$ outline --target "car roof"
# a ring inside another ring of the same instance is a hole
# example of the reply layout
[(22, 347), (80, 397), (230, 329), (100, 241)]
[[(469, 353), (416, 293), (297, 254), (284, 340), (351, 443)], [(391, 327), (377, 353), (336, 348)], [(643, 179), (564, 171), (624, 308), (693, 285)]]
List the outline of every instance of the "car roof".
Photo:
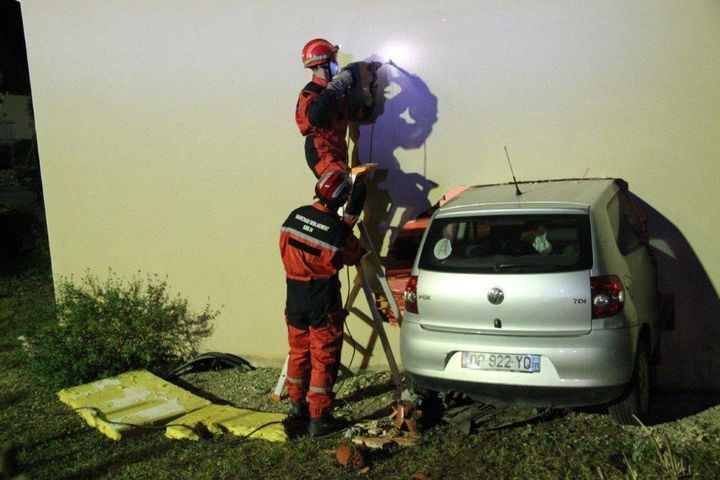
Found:
[(508, 183), (488, 185), (478, 185), (469, 188), (440, 208), (438, 214), (456, 214), (492, 210), (551, 209), (576, 209), (586, 210), (596, 204), (608, 194), (617, 191), (616, 183), (623, 180), (612, 178), (594, 178), (590, 179), (570, 179), (530, 181), (518, 182), (518, 186), (522, 194), (516, 195), (516, 187), (514, 183)]

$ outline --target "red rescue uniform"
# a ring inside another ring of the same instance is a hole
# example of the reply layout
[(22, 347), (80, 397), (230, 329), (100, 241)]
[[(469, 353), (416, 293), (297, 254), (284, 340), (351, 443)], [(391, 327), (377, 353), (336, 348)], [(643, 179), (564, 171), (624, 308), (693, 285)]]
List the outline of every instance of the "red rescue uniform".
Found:
[(333, 389), (339, 368), (343, 337), (343, 323), (346, 313), (342, 308), (340, 285), (338, 274), (343, 265), (354, 265), (358, 263), (363, 252), (358, 240), (352, 233), (352, 227), (346, 223), (335, 213), (318, 202), (293, 210), (283, 224), (280, 233), (280, 251), (287, 278), (286, 320), (290, 350), (286, 385), (290, 400), (300, 404), (307, 396), (310, 418), (322, 418), (332, 410), (334, 396)]
[(372, 107), (351, 108), (346, 97), (338, 97), (336, 93), (325, 89), (329, 81), (314, 75), (311, 81), (300, 92), (296, 108), (295, 119), (301, 134), (306, 137), (305, 144), (305, 154), (307, 163), (317, 179), (327, 169), (349, 171), (348, 162), (348, 147), (346, 139), (347, 129), (349, 120), (361, 120), (367, 117), (372, 111)]

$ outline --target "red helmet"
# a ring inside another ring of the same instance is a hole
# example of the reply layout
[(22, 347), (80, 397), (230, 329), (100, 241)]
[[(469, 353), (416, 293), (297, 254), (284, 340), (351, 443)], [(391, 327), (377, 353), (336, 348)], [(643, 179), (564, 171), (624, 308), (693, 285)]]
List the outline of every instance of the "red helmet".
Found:
[(335, 208), (345, 203), (351, 194), (352, 182), (348, 173), (341, 170), (330, 170), (321, 175), (315, 187), (315, 192), (318, 199), (324, 204)]
[(321, 65), (334, 57), (339, 48), (339, 47), (322, 38), (318, 38), (309, 41), (303, 48), (302, 53), (302, 59), (304, 67), (311, 68)]

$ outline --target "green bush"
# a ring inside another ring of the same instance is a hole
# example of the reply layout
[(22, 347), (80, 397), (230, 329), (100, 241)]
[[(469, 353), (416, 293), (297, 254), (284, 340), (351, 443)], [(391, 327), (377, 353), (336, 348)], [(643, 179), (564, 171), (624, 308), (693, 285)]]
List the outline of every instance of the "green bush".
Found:
[(167, 283), (156, 275), (149, 276), (143, 281), (138, 274), (126, 283), (112, 272), (104, 282), (88, 272), (78, 285), (67, 279), (58, 282), (56, 292), (58, 321), (43, 327), (30, 336), (27, 352), (31, 369), (54, 386), (71, 386), (114, 375), (133, 369), (145, 369), (160, 373), (166, 372), (168, 368), (197, 355), (200, 341), (212, 333), (211, 323), (219, 312), (206, 305), (201, 314), (193, 314), (188, 309), (188, 301), (178, 296), (171, 299)]

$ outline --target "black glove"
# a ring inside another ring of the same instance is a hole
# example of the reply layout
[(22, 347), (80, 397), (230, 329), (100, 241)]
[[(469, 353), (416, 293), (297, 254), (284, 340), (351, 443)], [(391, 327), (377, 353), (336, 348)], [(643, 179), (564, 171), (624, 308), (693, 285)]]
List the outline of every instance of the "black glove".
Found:
[(348, 69), (344, 69), (333, 77), (331, 81), (327, 84), (326, 90), (332, 91), (338, 96), (342, 96), (353, 86), (354, 82), (352, 72)]

